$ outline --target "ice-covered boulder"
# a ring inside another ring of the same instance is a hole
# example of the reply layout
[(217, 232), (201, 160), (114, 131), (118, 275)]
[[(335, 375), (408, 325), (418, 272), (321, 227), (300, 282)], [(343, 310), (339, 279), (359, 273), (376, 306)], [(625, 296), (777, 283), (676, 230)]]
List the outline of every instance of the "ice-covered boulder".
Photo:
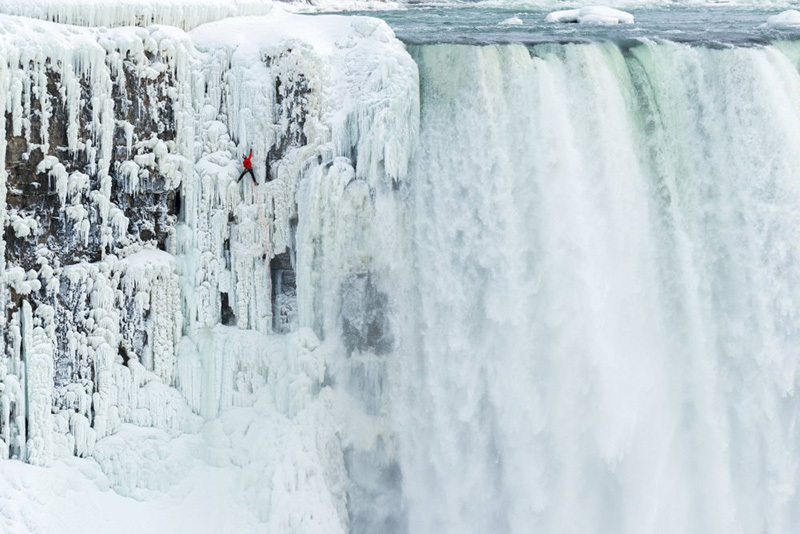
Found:
[(546, 16), (546, 22), (563, 23), (578, 23), (578, 17), (580, 13), (580, 9), (572, 9), (570, 10), (561, 10), (552, 12)]
[(771, 16), (767, 19), (767, 23), (768, 27), (777, 29), (786, 28), (796, 28), (800, 27), (800, 11), (796, 10), (787, 10), (777, 15)]
[(620, 10), (602, 6), (592, 6), (576, 9), (555, 11), (547, 15), (546, 22), (567, 23), (600, 24), (606, 25), (621, 24), (632, 24), (634, 21), (634, 15)]

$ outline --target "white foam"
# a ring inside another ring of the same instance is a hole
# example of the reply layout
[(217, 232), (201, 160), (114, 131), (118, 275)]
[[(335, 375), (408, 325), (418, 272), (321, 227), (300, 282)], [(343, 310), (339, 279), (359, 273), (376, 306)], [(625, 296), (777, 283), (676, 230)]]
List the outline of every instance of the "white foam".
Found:
[(523, 23), (522, 19), (517, 16), (516, 16), (505, 19), (499, 23), (498, 24), (502, 25), (506, 25), (515, 26), (522, 25)]

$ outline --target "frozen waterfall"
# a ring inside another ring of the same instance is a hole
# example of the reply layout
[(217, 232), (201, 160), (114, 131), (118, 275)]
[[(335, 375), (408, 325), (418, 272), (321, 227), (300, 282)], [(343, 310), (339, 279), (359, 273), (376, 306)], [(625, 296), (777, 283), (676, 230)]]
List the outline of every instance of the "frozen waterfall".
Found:
[(800, 89), (796, 64), (775, 47), (721, 50), (647, 41), (624, 49), (613, 44), (517, 46), (422, 46), (411, 51), (420, 67), (422, 114), (420, 146), (413, 168), (412, 226), (414, 295), (405, 302), (410, 323), (394, 407), (410, 532), (621, 533), (790, 532), (798, 520), (797, 378), (798, 196)]

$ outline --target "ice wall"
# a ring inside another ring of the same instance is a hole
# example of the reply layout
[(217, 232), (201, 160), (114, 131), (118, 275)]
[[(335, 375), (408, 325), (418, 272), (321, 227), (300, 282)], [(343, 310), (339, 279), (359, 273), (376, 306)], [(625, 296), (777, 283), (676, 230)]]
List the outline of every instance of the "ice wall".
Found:
[[(111, 3), (107, 0), (5, 0), (0, 7), (0, 14), (22, 16), (60, 23), (92, 27), (146, 26), (156, 24), (174, 26), (188, 31), (202, 24), (233, 17), (269, 15), (272, 11), (273, 0), (115, 0)], [(329, 11), (379, 9), (398, 9), (399, 4), (390, 0), (275, 0), (281, 9), (296, 11)]]
[(60, 23), (94, 27), (101, 26), (147, 26), (151, 24), (163, 24), (188, 30), (205, 23), (233, 16), (262, 15), (269, 14), (272, 8), (272, 0), (124, 0), (110, 2), (99, 0), (35, 0), (31, 1), (7, 0), (0, 8), (0, 13), (41, 19)]
[(100, 0), (35, 0), (31, 1), (7, 0), (0, 8), (0, 13), (35, 18), (65, 24), (73, 24), (81, 26), (147, 26), (151, 24), (162, 24), (188, 30), (205, 23), (229, 17), (251, 15), (268, 15), (272, 9), (272, 0), (122, 0), (111, 2)]
[[(377, 429), (356, 444), (342, 437), (343, 407), (361, 401), (359, 385), (349, 380), (367, 360), (382, 378), (385, 365), (375, 354), (374, 331), (379, 327), (384, 355), (389, 326), (378, 289), (390, 284), (397, 259), (392, 244), (403, 224), (399, 207), (418, 130), (417, 67), (385, 23), (365, 18), (301, 17), (274, 10), (270, 16), (224, 20), (187, 33), (170, 27), (90, 29), (6, 16), (0, 18), (0, 108), (5, 112), (0, 149), (3, 237), (0, 270), (2, 350), (0, 361), (0, 456), (43, 465), (70, 455), (95, 457), (120, 492), (159, 487), (159, 461), (147, 467), (148, 450), (164, 450), (159, 432), (193, 432), (226, 409), (262, 403), (272, 425), (261, 436), (276, 450), (246, 461), (295, 486), (285, 495), (263, 488), (253, 493), (254, 509), (279, 532), (307, 523), (310, 532), (347, 529), (348, 518), (343, 449), (372, 449)], [(376, 301), (367, 319), (359, 315), (358, 301), (342, 302), (350, 283), (364, 288), (360, 298)], [(241, 157), (252, 149), (257, 186), (248, 177), (237, 183)], [(385, 400), (372, 394), (368, 418), (386, 420)], [(157, 430), (109, 439), (133, 424)], [(287, 439), (286, 450), (304, 449), (287, 457), (276, 437), (266, 440), (270, 429)], [(163, 480), (173, 480), (176, 469), (163, 463)]]
[[(149, 424), (167, 415), (156, 413), (136, 394), (139, 387), (154, 378), (166, 387), (172, 382), (174, 347), (181, 333), (181, 314), (174, 257), (165, 251), (174, 249), (175, 195), (184, 175), (192, 168), (177, 133), (181, 120), (172, 94), (178, 53), (166, 43), (168, 33), (155, 28), (96, 32), (3, 16), (0, 44), (0, 107), (4, 112), (0, 153), (3, 240), (2, 303), (3, 358), (0, 427), (0, 455), (47, 465), (55, 456), (90, 454), (95, 440), (110, 434), (122, 421)], [(165, 390), (156, 412), (179, 411), (166, 425), (173, 429), (196, 428), (196, 421), (175, 390)]]
[(798, 409), (797, 394), (798, 180), (800, 134), (796, 45), (740, 49), (713, 50), (705, 47), (646, 42), (622, 48), (612, 44), (517, 46), (423, 46), (412, 51), (420, 67), (422, 111), (421, 145), (412, 170), (413, 276), (418, 290), (408, 299), (407, 344), (399, 383), (406, 393), (393, 399), (410, 532), (582, 532), (587, 533), (790, 532), (798, 522)]

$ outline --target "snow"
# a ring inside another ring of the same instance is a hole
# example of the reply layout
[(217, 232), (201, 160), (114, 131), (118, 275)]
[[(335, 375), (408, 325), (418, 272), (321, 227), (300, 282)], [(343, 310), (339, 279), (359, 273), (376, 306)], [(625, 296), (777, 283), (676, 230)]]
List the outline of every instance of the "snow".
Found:
[[(364, 24), (378, 27), (382, 25), (376, 20), (363, 17), (347, 17), (324, 15), (312, 17), (301, 17), (276, 9), (274, 15), (268, 18), (248, 17), (231, 18), (202, 25), (190, 32), (193, 42), (202, 49), (217, 48), (229, 48), (236, 49), (236, 53), (251, 56), (260, 49), (279, 46), (289, 40), (301, 38), (297, 30), (297, 23), (301, 21), (308, 34), (302, 35), (300, 46), (310, 45), (317, 53), (328, 54), (354, 40), (353, 24)], [(257, 33), (248, 30), (259, 28)], [(368, 36), (371, 32), (368, 28), (365, 32)]]
[(634, 23), (634, 16), (629, 13), (608, 7), (600, 6), (582, 7), (584, 8), (556, 11), (548, 14), (545, 19), (548, 22), (565, 23), (578, 23), (607, 25), (620, 24), (630, 24)]
[(155, 266), (162, 265), (172, 266), (175, 262), (175, 257), (167, 252), (157, 249), (143, 249), (124, 258), (121, 262), (131, 267), (141, 267), (149, 265)]
[[(246, 495), (242, 493), (240, 475), (237, 469), (198, 465), (184, 475), (177, 484), (161, 494), (154, 492), (147, 499), (137, 500), (123, 495), (111, 488), (111, 480), (93, 460), (74, 459), (57, 462), (47, 469), (39, 468), (16, 461), (3, 462), (0, 466), (0, 532), (40, 534), (114, 531), (123, 534), (138, 534), (142, 532), (165, 533), (179, 530), (199, 533), (232, 532), (247, 534), (259, 532), (258, 519), (246, 505)], [(185, 459), (173, 454), (170, 460), (184, 463)], [(153, 476), (160, 477), (164, 474), (153, 472)], [(162, 444), (172, 448), (169, 443), (162, 440)]]
[[(309, 330), (281, 339), (251, 337), (239, 338), (242, 352), (228, 351), (221, 361), (232, 371), (248, 359), (255, 362), (259, 347), (274, 349), (272, 362), (284, 361), (295, 368), (269, 370), (277, 387), (264, 387), (267, 375), (250, 397), (205, 423), (198, 433), (172, 434), (161, 429), (122, 424), (114, 434), (95, 443), (89, 460), (69, 459), (55, 461), (47, 471), (13, 462), (0, 462), (0, 530), (11, 531), (24, 523), (30, 532), (101, 532), (108, 523), (130, 515), (115, 531), (140, 533), (142, 528), (165, 533), (171, 524), (197, 532), (211, 532), (224, 526), (235, 532), (298, 532), (324, 533), (345, 532), (345, 471), (337, 434), (340, 417), (334, 409), (333, 393), (328, 387), (312, 395), (306, 384), (296, 378), (297, 371), (319, 386), (320, 376), (317, 362), (309, 368), (301, 352), (311, 354), (320, 349)], [(220, 328), (216, 334), (236, 341), (235, 329)], [(87, 499), (103, 505), (83, 507)], [(292, 358), (280, 358), (287, 350)]]
[(288, 11), (300, 13), (330, 12), (353, 11), (375, 11), (402, 10), (406, 9), (404, 0), (312, 0), (295, 2), (291, 2), (284, 0), (280, 0), (282, 7)]
[(768, 27), (781, 29), (786, 28), (796, 28), (800, 27), (800, 11), (794, 10), (787, 10), (777, 15), (770, 16), (767, 20)]

